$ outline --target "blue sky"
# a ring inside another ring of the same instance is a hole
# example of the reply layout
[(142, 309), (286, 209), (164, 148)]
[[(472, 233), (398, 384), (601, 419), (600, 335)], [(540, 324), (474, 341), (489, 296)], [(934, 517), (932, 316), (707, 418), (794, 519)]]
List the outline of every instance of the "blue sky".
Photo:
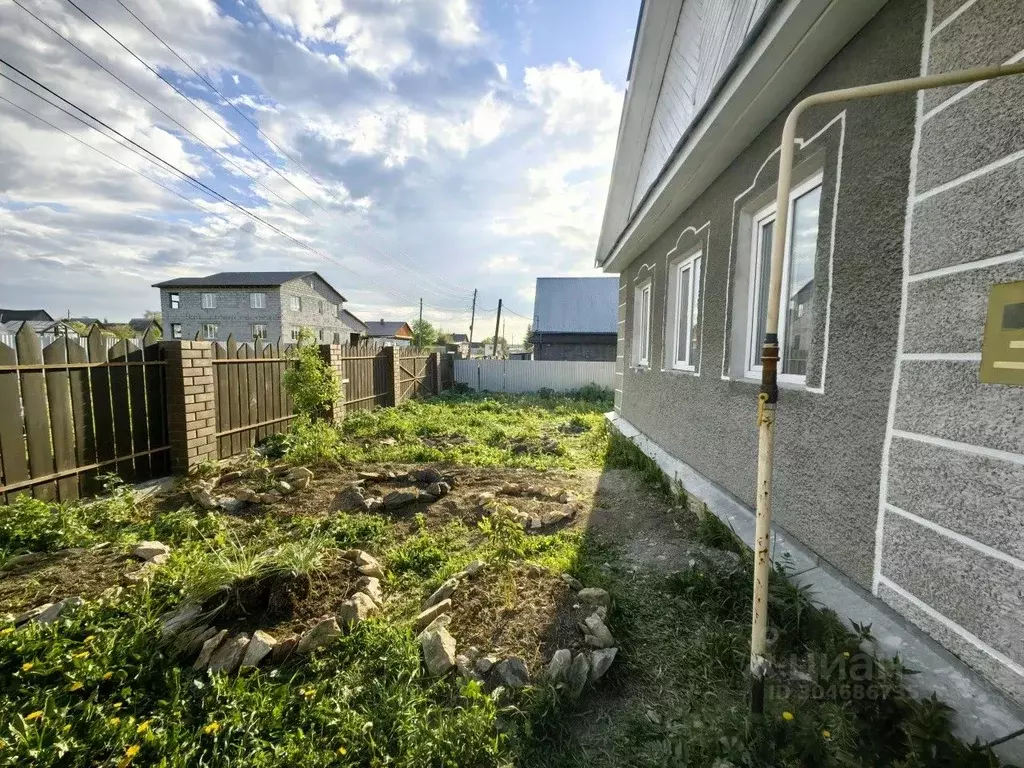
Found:
[[(51, 313), (126, 318), (158, 305), (152, 283), (171, 277), (241, 269), (317, 269), (349, 299), (350, 310), (368, 317), (411, 318), (422, 295), (428, 318), (452, 331), (467, 331), (472, 288), (480, 290), (479, 307), (490, 311), (501, 297), (518, 315), (508, 315), (508, 334), (521, 337), (532, 310), (533, 280), (542, 275), (591, 274), (639, 3), (622, 0), (187, 0), (162, 4), (123, 2), (227, 98), (223, 100), (120, 6), (109, 0), (82, 0), (81, 5), (113, 38), (61, 0), (37, 0), (28, 5), (39, 17), (137, 90), (138, 97), (14, 4), (0, 5), (0, 47), (6, 59), (101, 119), (158, 157), (245, 208), (245, 212), (188, 185), (175, 171), (91, 130), (7, 81), (1, 85), (0, 119), (0, 306), (47, 308)], [(119, 40), (196, 102), (192, 105), (126, 53)], [(73, 137), (40, 123), (33, 115), (44, 118)], [(477, 318), (485, 326), (494, 319), (485, 312)], [(100, 148), (129, 169), (95, 152)]]

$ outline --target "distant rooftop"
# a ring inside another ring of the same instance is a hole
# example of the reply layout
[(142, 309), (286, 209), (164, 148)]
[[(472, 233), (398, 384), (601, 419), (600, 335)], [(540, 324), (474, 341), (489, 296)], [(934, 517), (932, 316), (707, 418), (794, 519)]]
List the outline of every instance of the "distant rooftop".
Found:
[(44, 309), (28, 309), (24, 310), (6, 309), (0, 309), (0, 323), (14, 321), (36, 321), (55, 320)]
[(402, 331), (407, 327), (406, 321), (387, 321), (382, 319), (379, 321), (367, 321), (364, 323), (367, 329), (367, 335), (371, 337), (382, 337), (411, 338), (411, 334)]
[[(163, 288), (184, 287), (264, 287), (279, 286), (292, 280), (299, 279), (315, 275), (324, 280), (316, 271), (292, 271), (290, 272), (222, 272), (202, 277), (188, 277), (176, 278), (155, 284), (151, 287)], [(347, 300), (331, 286), (342, 300)]]
[(452, 343), (468, 343), (469, 339), (467, 334), (454, 333), (450, 336)]
[(533, 333), (617, 333), (618, 277), (564, 277), (560, 278), (537, 278), (534, 310)]

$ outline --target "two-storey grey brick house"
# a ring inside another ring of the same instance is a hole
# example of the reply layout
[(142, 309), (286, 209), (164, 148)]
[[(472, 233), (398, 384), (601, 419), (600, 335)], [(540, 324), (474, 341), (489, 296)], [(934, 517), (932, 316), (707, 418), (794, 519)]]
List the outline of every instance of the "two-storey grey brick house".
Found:
[(362, 329), (353, 327), (342, 318), (355, 317), (342, 308), (346, 299), (315, 271), (291, 272), (224, 272), (202, 277), (183, 277), (162, 282), (152, 286), (160, 289), (165, 334), (167, 338), (199, 339), (224, 341), (232, 334), (238, 343), (258, 338), (289, 341), (297, 338), (301, 328), (310, 328), (321, 343), (348, 343)]

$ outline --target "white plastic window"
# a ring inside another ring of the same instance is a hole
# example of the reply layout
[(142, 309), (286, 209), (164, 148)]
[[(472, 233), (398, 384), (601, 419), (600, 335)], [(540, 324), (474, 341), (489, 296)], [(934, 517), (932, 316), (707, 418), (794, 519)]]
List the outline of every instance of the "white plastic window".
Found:
[(202, 293), (202, 309), (212, 309), (216, 308), (216, 293)]
[(634, 363), (639, 366), (650, 366), (651, 334), (651, 316), (652, 282), (648, 281), (636, 288), (634, 305), (633, 352)]
[(674, 264), (671, 271), (673, 304), (670, 315), (670, 325), (667, 329), (666, 338), (670, 340), (670, 366), (676, 370), (696, 371), (700, 345), (700, 313), (702, 258), (702, 253), (698, 252)]
[(257, 309), (262, 309), (266, 308), (266, 293), (250, 293), (250, 308)]

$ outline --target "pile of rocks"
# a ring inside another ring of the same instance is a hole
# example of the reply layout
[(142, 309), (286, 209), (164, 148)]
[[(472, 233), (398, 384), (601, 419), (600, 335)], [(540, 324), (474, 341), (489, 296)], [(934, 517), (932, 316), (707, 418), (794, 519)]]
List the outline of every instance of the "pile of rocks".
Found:
[[(500, 509), (504, 509), (527, 530), (534, 530), (557, 525), (574, 518), (578, 511), (574, 503), (574, 498), (567, 490), (536, 486), (504, 483), (498, 492), (482, 492), (476, 495), (475, 501), (485, 513), (492, 514)], [(535, 498), (560, 504), (561, 507), (543, 512), (530, 514), (509, 505), (502, 505), (498, 499), (498, 494), (506, 496)]]
[[(357, 480), (350, 482), (337, 496), (332, 504), (332, 509), (339, 511), (359, 510), (373, 512), (383, 509), (391, 511), (399, 509), (414, 503), (433, 503), (450, 493), (455, 484), (455, 477), (444, 474), (433, 468), (426, 468), (404, 475), (390, 471), (357, 473)], [(382, 495), (367, 488), (365, 483), (377, 483), (397, 480), (414, 483), (425, 487), (408, 490), (395, 490)]]
[(155, 569), (168, 561), (170, 557), (170, 547), (158, 541), (142, 541), (133, 550), (132, 555), (143, 562), (141, 567), (133, 571), (129, 571), (124, 574), (124, 580), (129, 583), (137, 583), (148, 580), (152, 576)]
[(214, 615), (204, 614), (201, 605), (187, 604), (162, 617), (160, 634), (163, 641), (169, 645), (172, 655), (184, 659), (194, 658), (192, 669), (230, 674), (263, 665), (277, 666), (289, 659), (293, 654), (306, 655), (326, 645), (367, 618), (383, 604), (384, 596), (380, 581), (384, 576), (383, 568), (375, 558), (362, 550), (349, 550), (343, 553), (344, 558), (354, 563), (361, 576), (356, 583), (357, 591), (341, 605), (337, 615), (323, 618), (302, 634), (279, 639), (262, 630), (257, 630), (250, 636), (244, 632), (232, 634), (228, 629), (218, 629), (211, 624)]
[(32, 624), (48, 625), (53, 623), (68, 611), (73, 610), (84, 604), (83, 598), (75, 596), (52, 603), (47, 603), (28, 610), (13, 618), (13, 624), (17, 629)]
[[(314, 476), (313, 472), (305, 467), (292, 467), (283, 465), (275, 468), (259, 467), (231, 471), (210, 479), (199, 480), (189, 491), (194, 501), (205, 509), (219, 509), (233, 513), (248, 503), (275, 503), (285, 496), (308, 487)], [(271, 489), (264, 492), (259, 492), (244, 484), (237, 482), (241, 480), (250, 480), (259, 486)], [(226, 488), (228, 484), (237, 484), (237, 487)]]
[[(427, 671), (431, 676), (441, 676), (454, 669), (460, 677), (512, 688), (524, 687), (532, 681), (526, 661), (516, 656), (503, 657), (471, 647), (459, 654), (457, 640), (449, 631), (451, 619), (452, 598), (461, 584), (483, 570), (486, 565), (481, 561), (474, 561), (461, 572), (445, 582), (426, 599), (414, 623)], [(567, 648), (556, 651), (548, 665), (538, 676), (549, 681), (572, 698), (578, 698), (586, 684), (596, 682), (608, 671), (618, 652), (614, 638), (605, 623), (612, 602), (608, 591), (596, 588), (585, 588), (570, 575), (562, 577), (575, 592), (578, 602), (573, 608), (587, 607), (593, 611), (580, 625), (586, 644), (595, 650), (574, 655)]]

